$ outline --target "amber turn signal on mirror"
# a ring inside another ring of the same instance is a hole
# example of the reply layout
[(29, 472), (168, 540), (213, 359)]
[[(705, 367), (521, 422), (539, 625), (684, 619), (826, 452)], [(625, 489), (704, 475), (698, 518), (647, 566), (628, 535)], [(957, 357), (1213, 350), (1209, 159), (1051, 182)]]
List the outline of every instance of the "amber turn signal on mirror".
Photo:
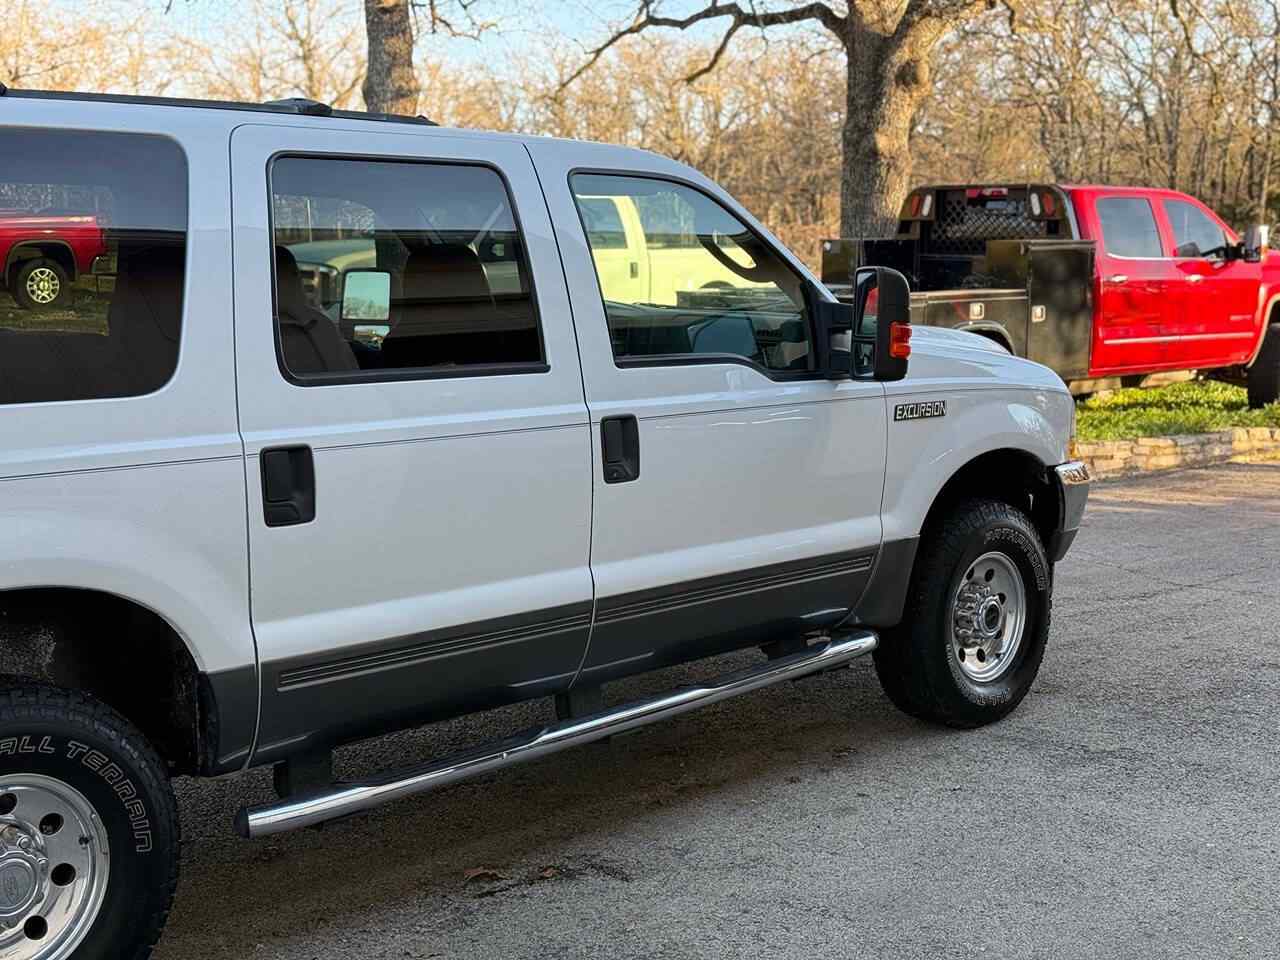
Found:
[(890, 336), (890, 355), (895, 358), (902, 359), (910, 358), (911, 348), (910, 344), (912, 329), (908, 323), (895, 322), (891, 325)]

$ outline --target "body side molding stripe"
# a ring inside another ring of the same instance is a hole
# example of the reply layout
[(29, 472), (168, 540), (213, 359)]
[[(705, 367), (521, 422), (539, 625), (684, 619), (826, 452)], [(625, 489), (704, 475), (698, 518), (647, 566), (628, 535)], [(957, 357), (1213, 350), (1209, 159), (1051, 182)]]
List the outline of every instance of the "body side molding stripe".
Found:
[(520, 615), (391, 639), (373, 644), (368, 652), (312, 663), (306, 663), (278, 672), (275, 689), (282, 692), (306, 686), (343, 680), (365, 673), (411, 666), (433, 659), (569, 632), (586, 630), (590, 626), (591, 604), (587, 602), (526, 615)]
[(724, 575), (602, 598), (598, 601), (596, 621), (597, 625), (661, 613), (680, 608), (847, 574), (865, 572), (871, 568), (877, 551), (869, 550), (853, 553), (757, 568), (738, 574)]

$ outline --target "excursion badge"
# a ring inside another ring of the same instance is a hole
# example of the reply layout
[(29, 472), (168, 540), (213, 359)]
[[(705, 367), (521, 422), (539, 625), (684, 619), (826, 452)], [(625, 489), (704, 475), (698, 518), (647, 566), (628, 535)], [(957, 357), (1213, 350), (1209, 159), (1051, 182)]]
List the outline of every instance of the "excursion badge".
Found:
[(946, 416), (946, 400), (942, 400), (899, 404), (894, 407), (894, 421), (900, 421), (922, 419)]

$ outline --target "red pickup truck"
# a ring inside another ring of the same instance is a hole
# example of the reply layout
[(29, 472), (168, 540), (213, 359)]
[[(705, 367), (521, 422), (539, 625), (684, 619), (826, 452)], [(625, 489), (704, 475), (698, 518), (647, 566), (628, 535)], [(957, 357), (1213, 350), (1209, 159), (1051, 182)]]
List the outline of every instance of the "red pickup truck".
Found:
[(103, 230), (96, 215), (57, 209), (46, 209), (36, 212), (20, 209), (0, 209), (0, 261), (3, 265), (3, 285), (20, 307), (31, 309), (47, 309), (63, 305), (70, 294), (70, 286), (80, 274), (91, 271), (94, 259), (107, 253)]
[(1243, 240), (1208, 207), (1186, 194), (1161, 189), (1039, 184), (924, 186), (909, 194), (893, 239), (823, 242), (823, 279), (839, 289), (857, 265), (891, 266), (907, 275), (913, 288), (913, 322), (966, 329), (998, 341), (1010, 351), (1050, 365), (1068, 382), (1116, 378), (1129, 381), (1157, 371), (1196, 370), (1248, 386), (1251, 405), (1280, 400), (1280, 255), (1267, 251), (1267, 228), (1252, 228)]

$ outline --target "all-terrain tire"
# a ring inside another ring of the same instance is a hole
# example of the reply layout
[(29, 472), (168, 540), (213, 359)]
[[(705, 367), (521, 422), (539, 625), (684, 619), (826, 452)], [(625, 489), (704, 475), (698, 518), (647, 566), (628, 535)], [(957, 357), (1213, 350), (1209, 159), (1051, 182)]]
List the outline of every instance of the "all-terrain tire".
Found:
[(1253, 364), (1247, 371), (1248, 406), (1254, 410), (1280, 400), (1280, 323), (1273, 323), (1268, 328), (1261, 349)]
[[(926, 533), (914, 566), (903, 622), (885, 633), (873, 658), (885, 695), (904, 712), (923, 720), (959, 728), (973, 728), (997, 721), (1012, 711), (1031, 689), (1044, 654), (1050, 623), (1053, 571), (1035, 527), (1025, 513), (1001, 501), (981, 499), (961, 502)], [(957, 593), (973, 570), (976, 559), (994, 553), (1006, 557), (1008, 569), (1022, 579), (1025, 612), (1019, 644), (1001, 673), (989, 681), (979, 683), (966, 674), (952, 640)]]
[[(71, 790), (90, 805), (107, 840), (106, 881), (100, 904), (71, 956), (72, 960), (143, 960), (150, 956), (167, 919), (178, 877), (180, 831), (176, 805), (163, 761), (136, 728), (107, 705), (80, 693), (39, 684), (0, 678), (0, 812), (0, 823), (29, 825), (39, 815), (40, 784)], [(37, 959), (57, 953), (60, 930), (55, 920), (37, 942), (47, 952), (36, 952)], [(39, 832), (48, 833), (46, 821), (40, 820)]]

